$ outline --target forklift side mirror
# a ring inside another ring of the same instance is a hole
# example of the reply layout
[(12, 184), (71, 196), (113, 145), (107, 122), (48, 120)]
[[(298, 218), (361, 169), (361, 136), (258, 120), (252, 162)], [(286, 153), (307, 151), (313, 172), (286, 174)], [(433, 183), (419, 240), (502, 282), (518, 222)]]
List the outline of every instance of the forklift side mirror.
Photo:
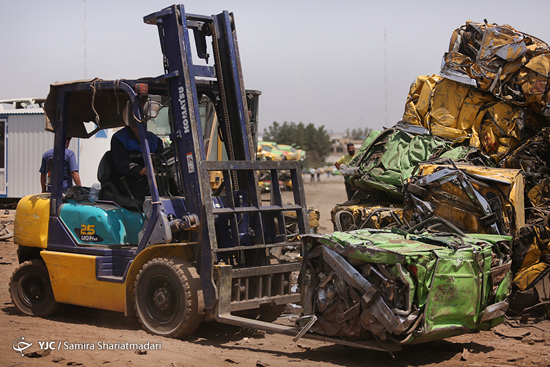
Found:
[(158, 102), (151, 99), (148, 99), (145, 103), (143, 107), (143, 112), (146, 119), (149, 119), (156, 118), (161, 108), (161, 104)]

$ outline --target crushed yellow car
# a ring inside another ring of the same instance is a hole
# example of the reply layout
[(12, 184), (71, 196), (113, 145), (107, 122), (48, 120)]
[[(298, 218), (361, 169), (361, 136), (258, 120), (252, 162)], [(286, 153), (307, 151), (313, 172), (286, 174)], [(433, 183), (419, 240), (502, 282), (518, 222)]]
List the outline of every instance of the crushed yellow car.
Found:
[(430, 131), (433, 135), (447, 139), (455, 143), (464, 143), (470, 146), (481, 149), (498, 163), (517, 148), (524, 136), (527, 128), (538, 129), (548, 123), (544, 116), (537, 115), (522, 108), (500, 100), (490, 94), (446, 78), (436, 75), (418, 77), (410, 88), (402, 121), (406, 123), (423, 126)]
[(427, 164), (419, 166), (418, 173), (409, 179), (405, 189), (405, 202), (403, 217), (407, 223), (419, 223), (435, 215), (446, 220), (467, 233), (483, 233), (503, 235), (513, 235), (517, 229), (525, 226), (524, 205), (524, 181), (520, 170), (480, 167), (469, 165), (434, 165)]
[(471, 85), (482, 91), (487, 92), (500, 99), (510, 104), (524, 107), (538, 114), (548, 117), (550, 113), (549, 79), (550, 75), (550, 47), (542, 40), (519, 31), (508, 25), (501, 25), (468, 21), (453, 32), (448, 51), (444, 56), (444, 64), (441, 71), (441, 75), (467, 85)]

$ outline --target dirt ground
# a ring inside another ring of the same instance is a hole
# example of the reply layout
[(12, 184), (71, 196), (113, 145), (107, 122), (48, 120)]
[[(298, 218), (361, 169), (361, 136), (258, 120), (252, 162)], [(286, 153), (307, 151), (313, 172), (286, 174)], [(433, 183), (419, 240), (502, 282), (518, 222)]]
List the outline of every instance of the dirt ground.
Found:
[[(178, 340), (148, 335), (134, 318), (128, 318), (119, 313), (90, 309), (82, 307), (68, 306), (49, 319), (34, 318), (18, 314), (9, 296), (8, 287), (9, 278), (17, 265), (16, 247), (11, 239), (0, 243), (0, 366), (117, 366), (121, 365), (154, 366), (377, 366), (550, 366), (550, 320), (522, 320), (510, 319), (490, 331), (464, 335), (430, 343), (406, 347), (400, 352), (394, 354), (353, 348), (322, 342), (301, 339), (296, 343), (288, 336), (268, 334), (210, 322), (202, 325), (193, 337)], [(332, 233), (330, 211), (334, 204), (345, 202), (345, 191), (342, 177), (321, 177), (321, 182), (311, 182), (308, 175), (304, 179), (307, 204), (319, 209), (321, 214), (321, 232)], [(148, 343), (158, 348), (154, 350), (119, 350), (126, 343)], [(22, 341), (33, 344), (23, 352), (25, 356), (13, 349)], [(0, 221), (13, 222), (14, 209), (2, 215)], [(297, 315), (285, 315), (276, 322), (290, 323)], [(54, 350), (41, 350), (39, 342), (47, 342)]]

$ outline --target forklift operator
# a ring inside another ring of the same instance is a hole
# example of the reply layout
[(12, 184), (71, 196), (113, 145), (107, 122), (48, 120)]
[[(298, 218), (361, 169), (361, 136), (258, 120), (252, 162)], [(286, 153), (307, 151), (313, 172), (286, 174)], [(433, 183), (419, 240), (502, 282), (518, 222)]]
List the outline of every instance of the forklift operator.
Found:
[[(139, 139), (138, 136), (138, 131), (136, 126), (127, 126), (113, 135), (111, 142), (111, 164), (115, 168), (113, 181), (121, 194), (128, 196), (130, 192), (134, 199), (143, 199), (150, 194), (146, 171)], [(154, 133), (147, 131), (147, 138), (151, 153), (158, 154), (162, 154), (163, 150), (162, 140), (155, 135)], [(127, 187), (120, 179), (123, 175), (126, 179)]]

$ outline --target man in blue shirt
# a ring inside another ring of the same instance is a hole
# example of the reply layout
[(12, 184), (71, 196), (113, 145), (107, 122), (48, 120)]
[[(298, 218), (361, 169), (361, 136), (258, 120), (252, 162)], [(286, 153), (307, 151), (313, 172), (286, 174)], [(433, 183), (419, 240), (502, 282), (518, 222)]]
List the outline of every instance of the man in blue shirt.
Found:
[[(113, 181), (122, 195), (128, 196), (128, 189), (129, 189), (135, 199), (144, 199), (146, 195), (150, 194), (147, 178), (147, 174), (143, 158), (143, 154), (138, 135), (138, 131), (136, 126), (127, 126), (114, 134), (111, 140), (111, 152), (112, 164), (115, 168)], [(162, 155), (163, 149), (162, 140), (155, 135), (154, 133), (147, 131), (147, 139), (151, 153)], [(123, 184), (120, 180), (121, 176), (125, 176), (128, 188)]]
[[(63, 172), (63, 182), (62, 191), (65, 192), (73, 185), (73, 180), (76, 185), (81, 185), (81, 182), (78, 170), (78, 166), (74, 152), (68, 149), (71, 138), (67, 138), (65, 144), (65, 154)], [(41, 165), (39, 171), (41, 175), (40, 177), (42, 192), (51, 192), (50, 181), (49, 183), (50, 173), (50, 164), (53, 157), (53, 148), (43, 154)]]

